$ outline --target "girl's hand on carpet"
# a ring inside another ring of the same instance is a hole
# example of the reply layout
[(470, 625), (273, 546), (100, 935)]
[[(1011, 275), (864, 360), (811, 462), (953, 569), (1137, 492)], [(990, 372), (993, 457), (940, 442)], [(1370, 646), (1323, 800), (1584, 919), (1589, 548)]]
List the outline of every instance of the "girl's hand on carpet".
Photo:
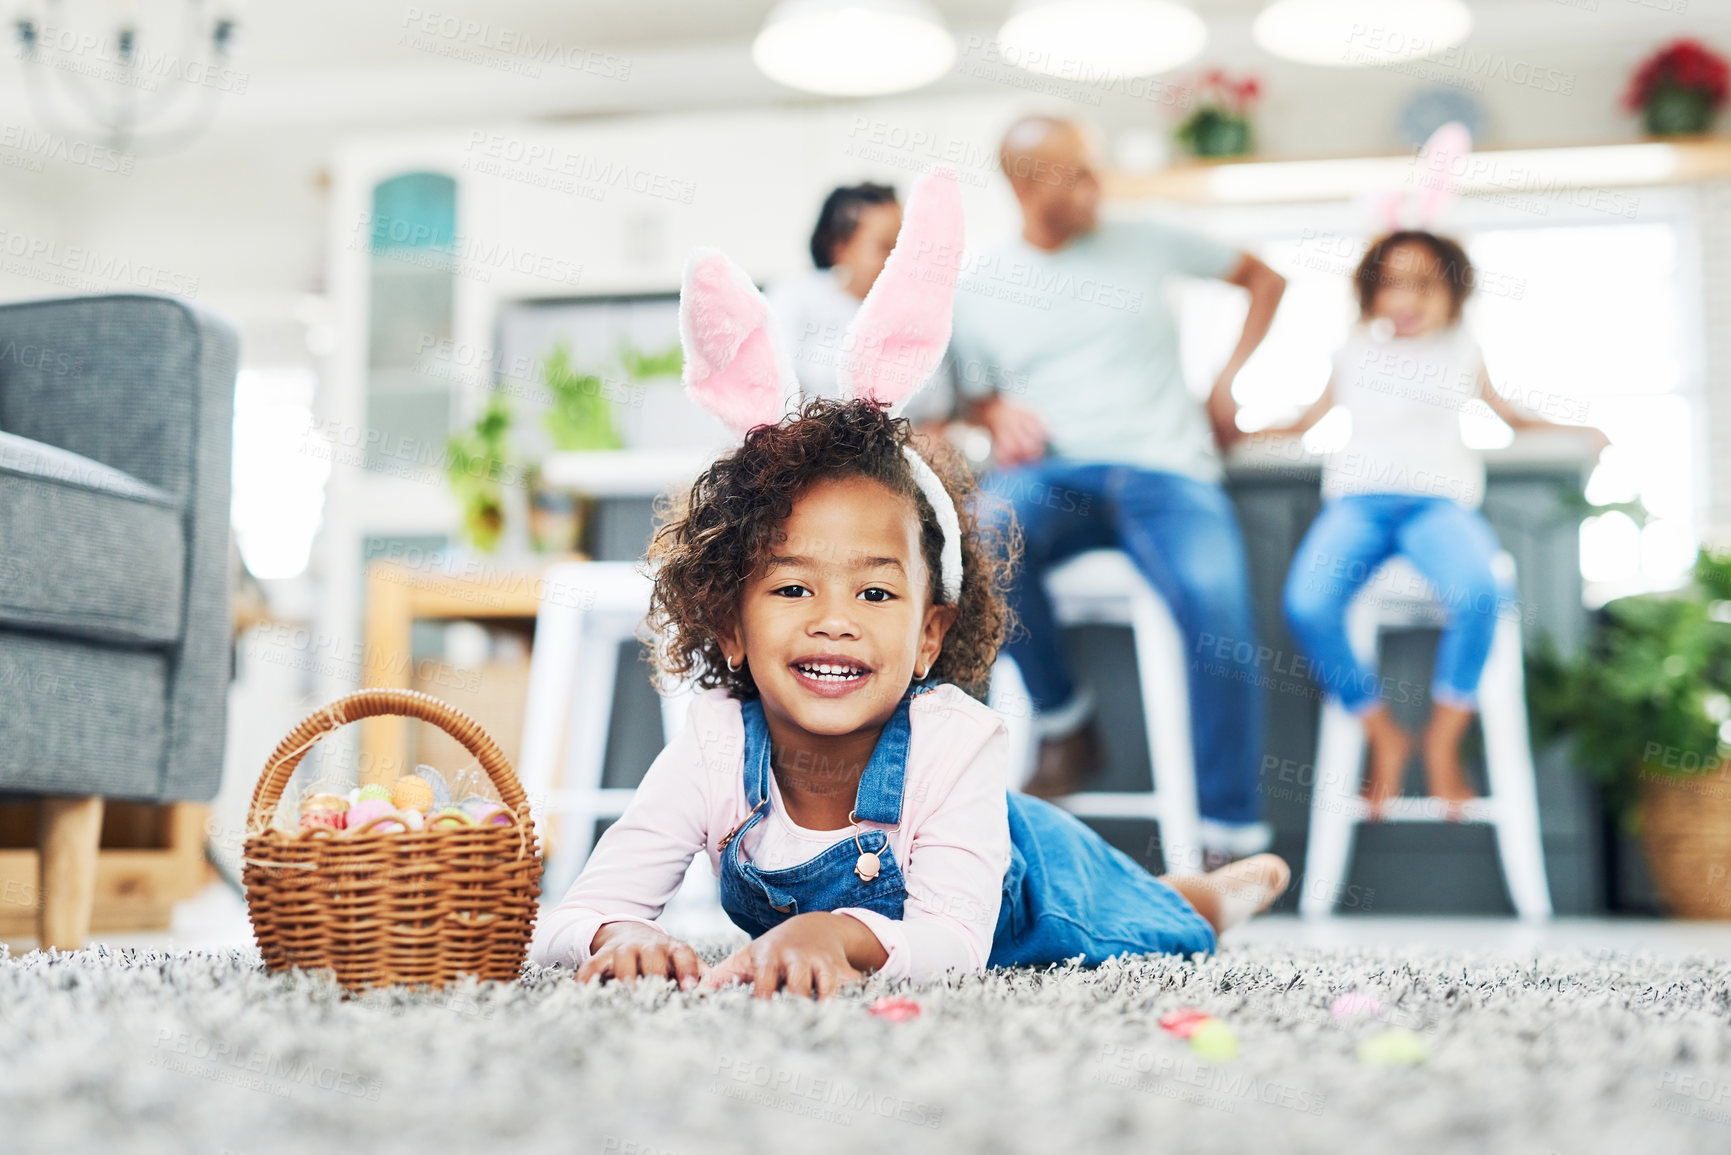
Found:
[(697, 955), (694, 949), (657, 929), (633, 922), (603, 923), (592, 940), (590, 957), (577, 972), (576, 981), (611, 978), (631, 982), (640, 976), (659, 976), (669, 978), (685, 991), (697, 986), (710, 969)]
[(812, 912), (792, 917), (745, 946), (711, 969), (702, 982), (701, 989), (717, 989), (725, 983), (752, 981), (756, 998), (769, 998), (782, 986), (792, 995), (803, 997), (814, 994), (820, 1000), (828, 998), (839, 988), (862, 980), (866, 976), (850, 962), (845, 937), (832, 920), (841, 919), (870, 934), (858, 920), (825, 912)]

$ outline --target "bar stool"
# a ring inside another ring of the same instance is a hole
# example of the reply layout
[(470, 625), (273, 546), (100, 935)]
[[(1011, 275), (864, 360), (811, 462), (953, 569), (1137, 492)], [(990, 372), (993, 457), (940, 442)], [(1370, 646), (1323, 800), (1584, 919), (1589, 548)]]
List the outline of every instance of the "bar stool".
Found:
[[(1542, 848), (1534, 769), (1525, 704), (1519, 616), (1500, 611), (1493, 644), (1480, 684), (1480, 724), (1484, 738), (1489, 795), (1461, 806), (1461, 821), (1491, 824), (1495, 830), (1501, 863), (1516, 913), (1523, 919), (1547, 919), (1553, 913)], [(1316, 759), (1301, 914), (1313, 918), (1332, 914), (1336, 891), (1343, 888), (1358, 824), (1364, 820), (1368, 809), (1359, 792), (1366, 739), (1357, 718), (1332, 697), (1324, 703)], [(1361, 662), (1374, 662), (1380, 630), (1444, 625), (1447, 614), (1431, 586), (1405, 559), (1396, 557), (1379, 568), (1348, 609), (1348, 636)], [(1384, 804), (1384, 820), (1400, 822), (1447, 821), (1446, 804), (1433, 798), (1395, 798)], [(1493, 571), (1504, 588), (1515, 589), (1515, 568), (1512, 556), (1500, 552), (1493, 560)]]
[[(1201, 870), (1202, 854), (1188, 696), (1187, 665), (1183, 637), (1166, 604), (1121, 549), (1100, 549), (1083, 552), (1048, 571), (1046, 585), (1059, 625), (1108, 624), (1131, 627), (1140, 684), (1152, 781), (1148, 792), (1082, 791), (1051, 800), (1079, 817), (1152, 819), (1158, 823), (1167, 872), (1195, 873)], [(1017, 788), (1030, 777), (1035, 754), (1032, 705), (1013, 660), (1001, 655), (993, 670), (989, 704), (1005, 716), (1009, 731), (1011, 788)]]
[[(605, 757), (616, 688), (619, 645), (635, 639), (649, 608), (652, 583), (632, 562), (572, 562), (553, 565), (546, 573), (536, 622), (518, 775), (534, 809), (545, 846), (547, 820), (556, 814), (561, 820), (561, 835), (546, 862), (543, 893), (557, 902), (578, 875), (593, 845), (595, 822), (623, 814), (636, 789), (603, 787)], [(676, 901), (704, 903), (710, 892), (719, 907), (718, 888), (704, 853), (695, 856)], [(669, 741), (684, 723), (691, 694), (683, 691), (661, 697), (662, 736)]]

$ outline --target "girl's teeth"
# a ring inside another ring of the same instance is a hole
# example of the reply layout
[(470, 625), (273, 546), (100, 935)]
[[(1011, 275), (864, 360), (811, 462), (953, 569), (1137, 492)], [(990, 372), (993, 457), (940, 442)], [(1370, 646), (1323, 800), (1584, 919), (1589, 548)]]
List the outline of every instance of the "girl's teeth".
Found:
[(835, 666), (826, 664), (816, 664), (805, 666), (800, 668), (807, 676), (832, 680), (852, 680), (861, 675), (862, 671), (855, 668)]

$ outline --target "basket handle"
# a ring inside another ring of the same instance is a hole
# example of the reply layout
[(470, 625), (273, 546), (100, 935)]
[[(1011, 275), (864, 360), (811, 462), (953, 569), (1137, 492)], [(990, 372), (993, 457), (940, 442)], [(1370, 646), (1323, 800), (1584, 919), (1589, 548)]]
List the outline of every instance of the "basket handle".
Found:
[(527, 798), (511, 766), (492, 738), (469, 716), (442, 701), (424, 693), (407, 689), (379, 688), (358, 691), (340, 698), (307, 717), (281, 741), (267, 762), (254, 793), (249, 814), (249, 830), (258, 833), (270, 828), (282, 793), (302, 758), (318, 739), (348, 723), (379, 715), (405, 716), (428, 722), (441, 728), (475, 756), (500, 794), (501, 803), (521, 820), (527, 813)]

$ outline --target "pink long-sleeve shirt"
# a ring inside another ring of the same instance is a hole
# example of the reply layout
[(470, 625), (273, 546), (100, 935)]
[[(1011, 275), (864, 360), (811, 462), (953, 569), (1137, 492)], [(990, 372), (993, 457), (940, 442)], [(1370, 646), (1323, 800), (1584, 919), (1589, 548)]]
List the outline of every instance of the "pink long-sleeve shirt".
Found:
[[(910, 731), (900, 828), (862, 820), (861, 830), (886, 829), (891, 850), (904, 876), (907, 894), (902, 919), (859, 908), (839, 908), (871, 929), (889, 956), (880, 974), (919, 982), (951, 970), (980, 973), (990, 953), (1011, 853), (1007, 816), (1008, 747), (1005, 725), (999, 715), (951, 684), (914, 697), (909, 708)], [(529, 956), (540, 965), (580, 965), (589, 958), (591, 941), (602, 923), (631, 920), (651, 925), (679, 888), (694, 854), (705, 851), (719, 877), (721, 839), (748, 817), (743, 768), (744, 728), (739, 702), (714, 689), (695, 696), (684, 728), (652, 764), (621, 818), (600, 837), (583, 871), (559, 905), (541, 913)], [(853, 828), (813, 832), (789, 821), (772, 773), (769, 813), (741, 838), (746, 859), (766, 870), (799, 864), (853, 834)]]

